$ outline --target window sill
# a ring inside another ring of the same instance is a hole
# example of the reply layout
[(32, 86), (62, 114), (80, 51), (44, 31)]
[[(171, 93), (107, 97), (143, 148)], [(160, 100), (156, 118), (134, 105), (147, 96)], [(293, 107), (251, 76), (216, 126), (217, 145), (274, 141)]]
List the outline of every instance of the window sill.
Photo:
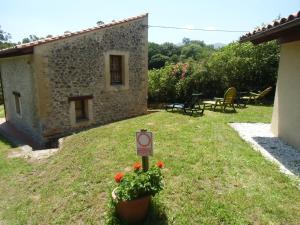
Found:
[(83, 125), (87, 124), (91, 122), (92, 121), (87, 118), (82, 118), (84, 119), (80, 119), (76, 120), (75, 126), (79, 125)]
[(127, 85), (123, 84), (111, 84), (111, 85), (107, 87), (107, 91), (117, 91), (128, 90), (129, 88)]

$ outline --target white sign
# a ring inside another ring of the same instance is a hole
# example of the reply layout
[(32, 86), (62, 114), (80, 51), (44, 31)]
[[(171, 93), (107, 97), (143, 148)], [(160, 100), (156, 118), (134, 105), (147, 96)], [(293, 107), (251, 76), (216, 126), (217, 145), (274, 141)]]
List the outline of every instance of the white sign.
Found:
[(140, 156), (146, 156), (153, 155), (153, 145), (152, 132), (140, 131), (142, 132), (136, 132), (136, 138), (137, 154)]

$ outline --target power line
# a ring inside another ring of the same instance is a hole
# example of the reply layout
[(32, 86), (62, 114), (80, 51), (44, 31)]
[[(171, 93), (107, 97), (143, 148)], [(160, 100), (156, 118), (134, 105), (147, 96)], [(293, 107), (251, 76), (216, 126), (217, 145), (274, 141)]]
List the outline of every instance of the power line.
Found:
[(213, 29), (197, 28), (189, 28), (179, 27), (167, 26), (151, 25), (146, 26), (149, 28), (159, 28), (168, 29), (185, 30), (197, 31), (214, 32), (222, 32), (241, 33), (243, 32), (244, 33), (249, 31), (241, 30), (231, 30), (217, 29)]

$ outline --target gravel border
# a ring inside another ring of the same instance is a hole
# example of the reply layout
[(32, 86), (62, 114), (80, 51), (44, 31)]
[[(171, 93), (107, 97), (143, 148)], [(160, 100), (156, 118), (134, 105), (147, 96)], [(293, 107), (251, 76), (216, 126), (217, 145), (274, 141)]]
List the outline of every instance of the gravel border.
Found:
[(280, 171), (288, 175), (292, 175), (300, 177), (300, 150), (297, 149), (289, 145), (279, 138), (274, 136), (271, 131), (270, 124), (262, 123), (230, 123), (229, 125), (236, 130), (241, 137), (243, 139), (251, 145), (255, 150), (260, 152), (264, 157), (278, 165), (280, 169)]

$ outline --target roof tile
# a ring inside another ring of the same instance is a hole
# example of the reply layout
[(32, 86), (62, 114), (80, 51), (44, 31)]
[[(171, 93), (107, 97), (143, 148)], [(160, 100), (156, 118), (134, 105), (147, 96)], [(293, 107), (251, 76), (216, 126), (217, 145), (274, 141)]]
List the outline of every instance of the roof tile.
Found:
[(276, 20), (271, 23), (258, 28), (244, 35), (240, 38), (241, 40), (245, 39), (254, 35), (256, 35), (262, 32), (264, 32), (268, 30), (272, 29), (277, 26), (280, 25), (293, 21), (296, 19), (300, 19), (300, 11), (297, 12), (292, 14), (291, 14), (288, 16), (287, 17)]
[(20, 49), (28, 47), (35, 46), (40, 44), (44, 44), (49, 42), (58, 40), (73, 36), (86, 33), (92, 31), (109, 27), (138, 19), (145, 17), (149, 14), (148, 13), (144, 13), (146, 14), (143, 14), (125, 19), (117, 21), (114, 20), (110, 23), (104, 24), (90, 28), (81, 30), (79, 31), (64, 33), (66, 34), (55, 36), (50, 38), (46, 38), (40, 39), (36, 41), (31, 42), (17, 45), (14, 47), (4, 49), (0, 50), (0, 53), (5, 54), (5, 52), (10, 50), (13, 49)]

